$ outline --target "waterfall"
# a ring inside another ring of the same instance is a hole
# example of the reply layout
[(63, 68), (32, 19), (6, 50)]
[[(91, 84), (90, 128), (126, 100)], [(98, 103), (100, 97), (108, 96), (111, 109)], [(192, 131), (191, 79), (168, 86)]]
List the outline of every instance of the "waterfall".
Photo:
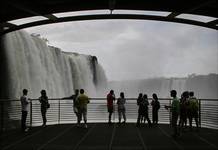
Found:
[(148, 94), (149, 97), (151, 97), (152, 93), (156, 93), (159, 97), (164, 98), (169, 98), (170, 96), (170, 91), (172, 90), (176, 90), (177, 92), (177, 96), (180, 97), (183, 91), (194, 91), (196, 96), (199, 98), (212, 98), (217, 99), (218, 97), (218, 74), (209, 74), (207, 75), (197, 75), (192, 77), (176, 78), (163, 78), (143, 79), (127, 81), (115, 81), (109, 82), (109, 87), (119, 94), (118, 92), (123, 91), (127, 97), (137, 97), (140, 92), (143, 93)]
[(7, 65), (7, 82), (8, 98), (14, 99), (15, 98), (19, 98), (22, 93), (22, 89), (25, 88), (29, 90), (28, 95), (32, 98), (38, 98), (42, 89), (46, 89), (47, 94), (50, 98), (70, 96), (74, 93), (74, 89), (78, 89), (83, 88), (89, 96), (95, 96), (98, 92), (97, 90), (101, 87), (106, 87), (107, 81), (104, 71), (101, 66), (97, 61), (97, 57), (93, 56), (80, 54), (67, 52), (63, 52), (58, 48), (47, 45), (45, 41), (41, 38), (37, 36), (30, 35), (23, 31), (17, 31), (5, 35), (3, 38), (3, 42), (4, 48), (0, 51), (4, 50), (7, 63), (4, 64)]

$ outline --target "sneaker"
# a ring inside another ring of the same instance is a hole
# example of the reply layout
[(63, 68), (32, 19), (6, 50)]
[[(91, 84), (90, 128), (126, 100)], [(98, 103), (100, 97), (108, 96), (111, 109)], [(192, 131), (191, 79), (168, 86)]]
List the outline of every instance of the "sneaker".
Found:
[(86, 123), (84, 126), (84, 128), (88, 128)]

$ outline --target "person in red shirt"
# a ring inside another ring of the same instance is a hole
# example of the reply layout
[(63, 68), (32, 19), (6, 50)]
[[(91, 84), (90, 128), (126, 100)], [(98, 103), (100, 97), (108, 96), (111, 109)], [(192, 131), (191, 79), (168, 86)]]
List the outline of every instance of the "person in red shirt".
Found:
[(107, 106), (109, 114), (109, 118), (108, 123), (111, 124), (112, 122), (111, 121), (111, 117), (114, 109), (113, 106), (115, 99), (114, 91), (112, 90), (111, 89), (107, 96)]

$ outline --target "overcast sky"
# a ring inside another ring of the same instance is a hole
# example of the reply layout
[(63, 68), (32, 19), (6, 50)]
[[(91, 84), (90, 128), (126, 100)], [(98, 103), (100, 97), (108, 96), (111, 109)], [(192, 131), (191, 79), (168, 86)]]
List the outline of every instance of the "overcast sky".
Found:
[(99, 20), (97, 21), (89, 21), (71, 22), (54, 24), (25, 29), (30, 33), (38, 33), (49, 40), (49, 44), (60, 48), (64, 51), (76, 52), (80, 53), (93, 55), (97, 56), (99, 62), (103, 67), (109, 80), (121, 80), (136, 79), (158, 77), (182, 77), (194, 73), (199, 74), (218, 73), (218, 31), (196, 26), (174, 23), (155, 21), (119, 20)]

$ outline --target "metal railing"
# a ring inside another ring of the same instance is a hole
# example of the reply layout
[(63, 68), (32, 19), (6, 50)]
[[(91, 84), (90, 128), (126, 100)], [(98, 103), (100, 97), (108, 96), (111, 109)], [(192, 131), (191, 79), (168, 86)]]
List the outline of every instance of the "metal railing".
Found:
[[(47, 124), (57, 124), (72, 123), (76, 123), (77, 118), (73, 111), (73, 104), (72, 100), (60, 99), (49, 99), (50, 107), (47, 111)], [(0, 100), (0, 120), (1, 132), (6, 130), (20, 127), (21, 109), (21, 105), (19, 100)], [(218, 99), (199, 99), (199, 123), (201, 127), (204, 127), (218, 129)], [(108, 114), (107, 109), (106, 98), (90, 98), (90, 102), (88, 105), (88, 112), (87, 114), (88, 122), (108, 122)], [(27, 125), (31, 127), (34, 126), (39, 126), (42, 124), (42, 120), (39, 101), (36, 99), (31, 99), (30, 101), (28, 114), (27, 121)], [(126, 109), (127, 122), (136, 122), (138, 113), (138, 107), (136, 103), (136, 98), (127, 98), (126, 105), (125, 103)], [(162, 98), (159, 99), (161, 106), (159, 112), (159, 123), (165, 123), (170, 124), (170, 112), (165, 109), (164, 105), (171, 105), (171, 99)], [(114, 107), (115, 105), (115, 110), (113, 114), (113, 121), (116, 122), (118, 121), (117, 105), (115, 101)], [(149, 106), (149, 114), (150, 120), (152, 117), (152, 109), (150, 104)], [(148, 100), (151, 102), (151, 99)], [(192, 123), (195, 125), (195, 122)]]

